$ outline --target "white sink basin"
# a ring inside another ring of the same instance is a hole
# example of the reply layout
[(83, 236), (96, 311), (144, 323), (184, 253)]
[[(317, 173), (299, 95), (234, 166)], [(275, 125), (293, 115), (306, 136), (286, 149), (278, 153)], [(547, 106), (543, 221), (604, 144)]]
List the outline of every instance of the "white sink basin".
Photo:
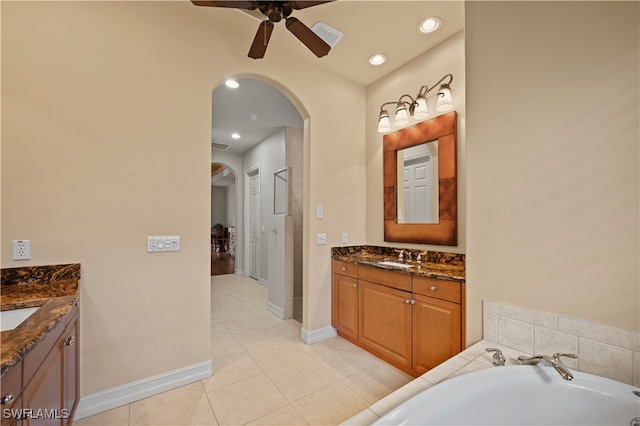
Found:
[(404, 268), (410, 268), (412, 265), (390, 261), (380, 261), (382, 262), (377, 262), (381, 265), (397, 267)]
[(39, 309), (39, 307), (31, 307), (33, 308), (14, 309), (16, 310), (2, 311), (0, 313), (0, 331), (12, 330), (14, 329), (33, 314), (33, 313)]

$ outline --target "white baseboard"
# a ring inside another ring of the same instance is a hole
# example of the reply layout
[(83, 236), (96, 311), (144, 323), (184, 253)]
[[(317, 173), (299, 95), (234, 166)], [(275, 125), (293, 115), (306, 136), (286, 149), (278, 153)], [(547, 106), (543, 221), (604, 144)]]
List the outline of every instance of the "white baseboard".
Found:
[(315, 330), (307, 330), (302, 327), (301, 334), (301, 340), (307, 344), (312, 344), (337, 336), (337, 331), (333, 326), (328, 326), (323, 328)]
[(278, 318), (280, 319), (284, 319), (284, 310), (278, 306), (269, 301), (267, 303), (267, 311), (271, 312), (273, 314)]
[(266, 280), (262, 278), (259, 278), (258, 283), (262, 285), (267, 288), (269, 288), (269, 282)]
[(210, 377), (213, 373), (212, 360), (203, 362), (157, 375), (81, 397), (74, 418), (76, 420), (86, 417), (133, 402)]

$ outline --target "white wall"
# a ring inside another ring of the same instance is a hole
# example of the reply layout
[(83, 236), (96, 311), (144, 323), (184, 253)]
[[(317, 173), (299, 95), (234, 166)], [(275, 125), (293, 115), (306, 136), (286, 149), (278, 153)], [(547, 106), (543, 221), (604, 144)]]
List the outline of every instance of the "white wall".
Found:
[[(269, 228), (269, 217), (273, 215), (274, 189), (274, 173), (285, 167), (285, 129), (281, 128), (272, 135), (261, 142), (243, 155), (243, 167), (245, 172), (259, 165), (260, 173), (260, 238), (259, 281), (268, 286), (268, 264), (269, 252), (268, 248)], [(245, 185), (245, 204), (249, 209), (249, 190)], [(248, 209), (245, 215), (245, 229), (249, 230), (249, 214)], [(249, 253), (246, 253), (247, 262), (244, 269), (249, 270)], [(244, 245), (249, 246), (249, 232)], [(246, 183), (249, 180), (245, 178)]]
[[(1, 2), (2, 78), (1, 227), (2, 267), (78, 262), (82, 263), (82, 299), (81, 391), (84, 396), (184, 367), (210, 360), (210, 236), (211, 91), (228, 76), (259, 76), (279, 86), (308, 120), (305, 141), (305, 194), (313, 194), (305, 202), (305, 223), (310, 223), (310, 206), (322, 202), (328, 213), (323, 222), (336, 236), (344, 224), (363, 237), (364, 197), (364, 89), (307, 62), (297, 61), (271, 45), (266, 59), (255, 61), (246, 57), (246, 35), (224, 22), (232, 10), (211, 11), (183, 2)], [(314, 262), (304, 268), (305, 330), (330, 326), (329, 246), (305, 244), (305, 258)], [(146, 235), (181, 235), (181, 252), (147, 254)], [(11, 261), (11, 239), (31, 239), (32, 260), (24, 262)], [(304, 228), (307, 236), (320, 231), (314, 223)], [(325, 165), (330, 162), (341, 171), (338, 175)], [(341, 207), (345, 198), (354, 204), (347, 209)], [(334, 160), (336, 151), (344, 155)]]
[(466, 2), (467, 130), (467, 309), (467, 331), (472, 343), (481, 336), (481, 299), (488, 298), (632, 330), (640, 330), (639, 217), (639, 62), (639, 2)]

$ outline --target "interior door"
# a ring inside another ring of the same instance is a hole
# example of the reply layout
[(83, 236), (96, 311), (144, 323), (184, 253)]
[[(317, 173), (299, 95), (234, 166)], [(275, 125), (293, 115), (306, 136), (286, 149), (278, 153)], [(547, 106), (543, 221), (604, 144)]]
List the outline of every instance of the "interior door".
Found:
[(404, 210), (406, 223), (432, 223), (431, 210), (425, 207), (429, 205), (432, 196), (431, 191), (431, 164), (427, 156), (420, 157), (405, 161), (404, 172), (404, 200), (405, 206)]
[(250, 222), (250, 267), (249, 276), (255, 279), (259, 279), (260, 273), (260, 233), (261, 229), (260, 222), (260, 177), (259, 170), (256, 169), (249, 177), (250, 183), (250, 204), (249, 208)]

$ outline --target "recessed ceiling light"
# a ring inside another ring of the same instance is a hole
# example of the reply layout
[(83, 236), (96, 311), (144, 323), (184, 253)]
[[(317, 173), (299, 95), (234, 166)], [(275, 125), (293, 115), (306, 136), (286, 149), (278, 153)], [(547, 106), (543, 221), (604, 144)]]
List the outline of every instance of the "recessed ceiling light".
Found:
[(240, 137), (241, 137), (239, 133), (235, 132), (231, 134), (231, 137), (234, 139), (240, 139)]
[(385, 55), (381, 54), (373, 54), (369, 59), (369, 63), (372, 65), (376, 65), (374, 66), (380, 65), (386, 62), (387, 58)]
[(239, 83), (236, 80), (232, 79), (228, 79), (225, 81), (225, 85), (230, 88), (234, 89), (239, 87)]
[(419, 31), (423, 33), (430, 33), (436, 30), (440, 27), (441, 23), (441, 19), (437, 17), (430, 17), (421, 22), (420, 26), (419, 27)]

